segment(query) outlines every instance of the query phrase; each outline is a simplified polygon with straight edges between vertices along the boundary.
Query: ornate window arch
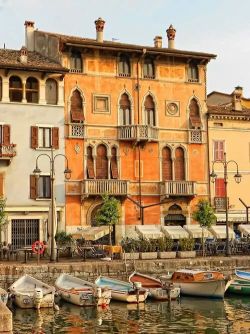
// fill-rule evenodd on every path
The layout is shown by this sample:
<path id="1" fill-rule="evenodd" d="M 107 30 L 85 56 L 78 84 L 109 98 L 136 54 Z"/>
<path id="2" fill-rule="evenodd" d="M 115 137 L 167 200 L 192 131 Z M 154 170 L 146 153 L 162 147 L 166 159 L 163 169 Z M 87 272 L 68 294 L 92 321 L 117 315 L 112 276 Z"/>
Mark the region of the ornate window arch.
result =
<path id="1" fill-rule="evenodd" d="M 83 123 L 84 121 L 84 116 L 83 101 L 84 101 L 81 93 L 78 88 L 75 88 L 72 93 L 70 99 L 70 121 L 73 123 Z"/>
<path id="2" fill-rule="evenodd" d="M 189 128 L 193 129 L 196 128 L 200 129 L 202 126 L 201 118 L 200 113 L 200 107 L 196 98 L 194 97 L 190 100 L 189 105 Z"/>
<path id="3" fill-rule="evenodd" d="M 165 146 L 162 149 L 162 181 L 174 180 L 173 179 L 173 167 L 172 152 L 170 148 L 171 147 Z"/>
<path id="4" fill-rule="evenodd" d="M 144 104 L 144 113 L 145 125 L 157 126 L 156 125 L 156 116 L 155 103 L 153 98 L 151 94 L 149 94 L 145 97 Z"/>
<path id="5" fill-rule="evenodd" d="M 99 144 L 96 149 L 96 179 L 108 179 L 109 175 L 108 174 L 108 162 L 107 149 L 106 145 L 103 144 Z"/>
<path id="6" fill-rule="evenodd" d="M 129 97 L 127 93 L 123 93 L 120 98 L 119 103 L 119 121 L 120 125 L 131 125 L 132 123 L 131 107 L 131 103 Z"/>
<path id="7" fill-rule="evenodd" d="M 178 146 L 175 150 L 175 159 L 174 164 L 175 176 L 175 180 L 178 181 L 184 180 L 186 179 L 185 166 L 185 153 L 184 149 L 180 146 Z"/>

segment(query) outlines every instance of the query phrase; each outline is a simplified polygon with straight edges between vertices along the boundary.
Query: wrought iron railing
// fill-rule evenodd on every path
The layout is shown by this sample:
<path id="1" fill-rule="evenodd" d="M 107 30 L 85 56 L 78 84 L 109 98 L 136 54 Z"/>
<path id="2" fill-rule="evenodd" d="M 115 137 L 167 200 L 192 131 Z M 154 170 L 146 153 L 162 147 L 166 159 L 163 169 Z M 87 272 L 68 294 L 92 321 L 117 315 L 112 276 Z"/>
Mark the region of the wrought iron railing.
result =
<path id="1" fill-rule="evenodd" d="M 217 211 L 225 211 L 226 209 L 226 202 L 228 206 L 229 202 L 229 198 L 227 197 L 228 198 L 222 197 L 214 197 L 214 206 Z"/>
<path id="2" fill-rule="evenodd" d="M 73 123 L 69 123 L 68 125 L 69 137 L 72 138 L 84 138 L 85 133 L 84 129 L 84 125 L 83 124 Z"/>
<path id="3" fill-rule="evenodd" d="M 202 131 L 198 129 L 194 129 L 196 130 L 189 130 L 189 143 L 194 143 L 201 144 L 202 142 Z"/>
<path id="4" fill-rule="evenodd" d="M 15 150 L 16 144 L 10 144 L 8 145 L 0 144 L 0 158 L 11 158 L 15 156 L 16 154 L 16 148 Z"/>

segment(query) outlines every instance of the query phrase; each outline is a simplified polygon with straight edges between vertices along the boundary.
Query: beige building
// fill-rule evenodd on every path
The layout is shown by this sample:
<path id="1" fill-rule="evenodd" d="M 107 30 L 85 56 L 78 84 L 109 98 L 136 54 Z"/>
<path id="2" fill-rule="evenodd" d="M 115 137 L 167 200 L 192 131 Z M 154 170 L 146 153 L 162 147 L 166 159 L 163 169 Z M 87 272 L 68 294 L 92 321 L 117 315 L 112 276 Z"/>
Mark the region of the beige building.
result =
<path id="1" fill-rule="evenodd" d="M 242 87 L 236 87 L 232 94 L 225 94 L 217 92 L 213 92 L 208 95 L 207 104 L 208 102 L 208 132 L 209 154 L 209 161 L 210 173 L 214 167 L 217 177 L 214 183 L 210 182 L 211 203 L 216 207 L 217 224 L 225 224 L 226 219 L 225 210 L 225 200 L 226 196 L 225 189 L 224 176 L 227 176 L 228 220 L 230 225 L 236 230 L 239 224 L 247 221 L 247 209 L 239 199 L 240 199 L 248 206 L 250 206 L 250 200 L 248 188 L 250 181 L 250 108 L 245 107 L 250 103 L 248 99 L 242 98 Z M 242 176 L 240 183 L 235 182 L 235 175 L 237 171 L 237 164 L 239 172 Z M 225 159 L 224 152 L 226 155 L 226 162 Z"/>

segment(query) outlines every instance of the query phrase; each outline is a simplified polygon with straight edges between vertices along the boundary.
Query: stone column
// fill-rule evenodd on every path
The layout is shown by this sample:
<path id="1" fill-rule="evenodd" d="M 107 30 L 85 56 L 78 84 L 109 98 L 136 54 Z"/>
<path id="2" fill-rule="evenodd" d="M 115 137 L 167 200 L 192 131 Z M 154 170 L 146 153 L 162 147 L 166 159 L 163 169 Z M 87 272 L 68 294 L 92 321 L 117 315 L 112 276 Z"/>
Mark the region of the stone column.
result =
<path id="1" fill-rule="evenodd" d="M 10 102 L 9 95 L 9 78 L 4 76 L 2 78 L 2 102 Z"/>

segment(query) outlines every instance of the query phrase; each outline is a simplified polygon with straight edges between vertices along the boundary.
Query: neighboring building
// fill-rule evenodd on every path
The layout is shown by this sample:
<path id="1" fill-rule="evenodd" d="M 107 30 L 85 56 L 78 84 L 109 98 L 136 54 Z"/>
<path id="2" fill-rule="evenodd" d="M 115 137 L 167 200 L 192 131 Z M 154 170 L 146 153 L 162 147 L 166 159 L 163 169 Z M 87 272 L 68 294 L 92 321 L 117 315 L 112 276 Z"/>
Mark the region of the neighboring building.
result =
<path id="1" fill-rule="evenodd" d="M 65 153 L 64 144 L 64 129 L 63 76 L 67 70 L 54 61 L 48 59 L 35 52 L 28 51 L 24 46 L 21 50 L 14 50 L 0 49 L 0 195 L 6 198 L 6 210 L 8 217 L 8 223 L 3 229 L 1 237 L 16 248 L 30 246 L 36 240 L 46 240 L 47 236 L 48 211 L 50 200 L 50 165 L 48 157 L 40 157 L 38 161 L 42 173 L 38 180 L 32 173 L 36 166 L 36 159 L 39 154 L 49 154 L 52 146 L 56 155 Z M 65 204 L 64 183 L 64 160 L 63 164 L 59 162 L 55 185 L 59 223 L 64 227 L 64 208 Z"/>
<path id="2" fill-rule="evenodd" d="M 228 184 L 227 188 L 228 206 L 228 220 L 231 226 L 234 225 L 235 231 L 239 224 L 247 220 L 246 213 L 246 209 L 239 198 L 249 207 L 250 203 L 247 184 L 250 184 L 250 108 L 249 99 L 243 98 L 243 92 L 241 87 L 236 87 L 232 94 L 227 94 L 216 92 L 209 94 L 207 102 L 208 106 L 208 125 L 209 147 L 209 160 L 210 172 L 212 169 L 213 160 L 224 160 L 224 151 L 226 154 L 226 161 L 234 160 L 238 164 L 239 172 L 242 176 L 241 183 L 237 184 L 234 179 L 237 169 L 237 165 L 233 162 L 227 163 L 228 175 Z M 216 210 L 217 224 L 225 224 L 225 197 L 224 172 L 222 163 L 214 163 L 214 170 L 218 177 L 215 182 L 210 184 L 211 190 L 211 201 Z M 249 108 L 246 107 L 248 102 Z"/>
<path id="3" fill-rule="evenodd" d="M 199 198 L 208 198 L 207 138 L 206 121 L 206 65 L 216 55 L 205 53 L 185 51 L 174 48 L 175 30 L 172 25 L 167 30 L 168 45 L 164 48 L 161 36 L 154 37 L 154 47 L 127 44 L 103 40 L 104 21 L 100 17 L 96 22 L 96 39 L 69 36 L 36 30 L 33 24 L 26 25 L 26 45 L 29 50 L 34 50 L 68 68 L 69 72 L 65 77 L 65 139 L 66 153 L 70 161 L 73 176 L 66 186 L 66 229 L 70 232 L 76 232 L 85 226 L 95 226 L 95 215 L 102 202 L 100 195 L 106 192 L 119 198 L 122 209 L 120 222 L 116 229 L 116 240 L 134 233 L 136 225 L 147 224 L 190 224 L 192 211 Z M 149 207 L 140 211 L 139 205 Z"/>

